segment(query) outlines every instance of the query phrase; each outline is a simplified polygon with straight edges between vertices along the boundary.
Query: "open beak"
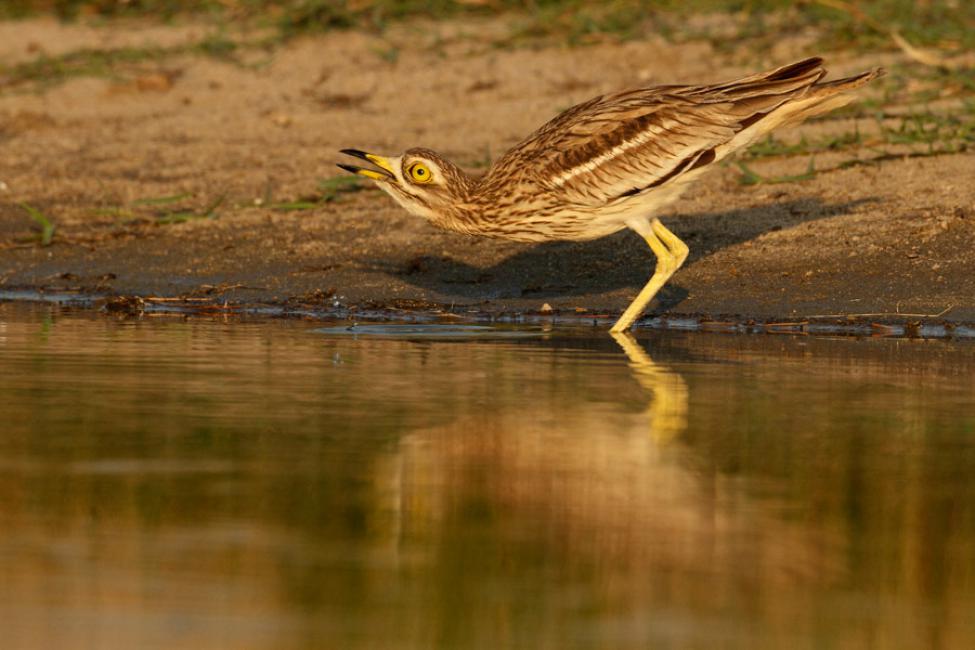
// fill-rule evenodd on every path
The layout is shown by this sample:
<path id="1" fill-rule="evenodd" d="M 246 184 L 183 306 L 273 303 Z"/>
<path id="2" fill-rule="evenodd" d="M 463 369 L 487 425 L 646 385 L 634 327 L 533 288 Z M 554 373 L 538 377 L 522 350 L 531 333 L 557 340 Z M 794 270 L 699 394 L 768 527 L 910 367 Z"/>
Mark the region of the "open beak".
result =
<path id="1" fill-rule="evenodd" d="M 339 164 L 337 166 L 352 173 L 376 180 L 383 181 L 395 180 L 395 175 L 391 164 L 387 158 L 377 155 L 368 153 L 354 149 L 342 149 L 340 153 L 352 156 L 370 162 L 380 169 L 378 170 L 351 165 Z"/>

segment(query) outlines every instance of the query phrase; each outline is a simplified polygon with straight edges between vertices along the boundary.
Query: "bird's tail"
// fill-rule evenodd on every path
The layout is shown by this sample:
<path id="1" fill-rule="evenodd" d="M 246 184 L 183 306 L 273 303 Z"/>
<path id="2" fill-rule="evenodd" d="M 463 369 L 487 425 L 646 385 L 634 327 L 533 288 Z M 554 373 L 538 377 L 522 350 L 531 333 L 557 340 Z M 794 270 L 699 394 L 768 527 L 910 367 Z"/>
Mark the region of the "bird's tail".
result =
<path id="1" fill-rule="evenodd" d="M 746 115 L 749 110 L 771 110 L 779 108 L 781 104 L 814 106 L 828 99 L 855 89 L 885 74 L 881 67 L 854 76 L 827 82 L 819 82 L 827 73 L 823 66 L 823 60 L 819 57 L 812 57 L 771 70 L 719 84 L 692 89 L 689 94 L 717 94 L 734 102 L 736 111 Z"/>
<path id="2" fill-rule="evenodd" d="M 885 70 L 878 68 L 853 76 L 826 82 L 819 81 L 826 73 L 819 58 L 810 58 L 773 70 L 728 83 L 722 94 L 739 94 L 732 99 L 735 103 L 733 111 L 740 115 L 740 130 L 731 141 L 719 148 L 719 158 L 749 145 L 779 126 L 797 124 L 811 117 L 827 113 L 851 102 L 855 98 L 849 92 L 883 75 Z"/>

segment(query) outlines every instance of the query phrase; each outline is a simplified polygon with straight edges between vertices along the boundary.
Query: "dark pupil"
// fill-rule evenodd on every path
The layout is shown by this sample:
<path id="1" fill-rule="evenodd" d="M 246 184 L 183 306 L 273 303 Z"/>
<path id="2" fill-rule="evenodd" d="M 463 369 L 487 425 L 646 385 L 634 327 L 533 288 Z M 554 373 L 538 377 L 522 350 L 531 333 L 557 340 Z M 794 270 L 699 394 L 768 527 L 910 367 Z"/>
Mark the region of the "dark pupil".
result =
<path id="1" fill-rule="evenodd" d="M 418 176 L 422 176 L 425 174 L 425 170 L 421 168 L 420 170 L 419 168 L 416 172 Z"/>

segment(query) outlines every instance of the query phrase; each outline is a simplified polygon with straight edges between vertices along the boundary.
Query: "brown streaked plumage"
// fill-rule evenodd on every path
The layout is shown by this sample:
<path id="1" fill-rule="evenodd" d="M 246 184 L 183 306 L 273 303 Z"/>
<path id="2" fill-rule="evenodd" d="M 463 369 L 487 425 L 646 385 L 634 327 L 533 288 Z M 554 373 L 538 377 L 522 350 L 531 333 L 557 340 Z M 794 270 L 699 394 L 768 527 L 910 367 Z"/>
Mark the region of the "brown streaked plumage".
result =
<path id="1" fill-rule="evenodd" d="M 379 170 L 341 164 L 342 169 L 372 178 L 402 206 L 438 226 L 466 233 L 521 241 L 590 240 L 629 227 L 644 237 L 658 259 L 653 277 L 613 327 L 613 332 L 627 329 L 686 258 L 688 248 L 654 216 L 677 198 L 687 185 L 730 154 L 745 147 L 778 126 L 835 109 L 851 100 L 845 93 L 883 74 L 881 68 L 832 82 L 820 82 L 826 73 L 819 58 L 810 58 L 786 66 L 723 83 L 699 86 L 661 86 L 629 90 L 597 97 L 566 110 L 499 158 L 483 177 L 475 179 L 432 150 L 415 148 L 394 159 L 347 148 L 344 153 L 373 162 Z"/>

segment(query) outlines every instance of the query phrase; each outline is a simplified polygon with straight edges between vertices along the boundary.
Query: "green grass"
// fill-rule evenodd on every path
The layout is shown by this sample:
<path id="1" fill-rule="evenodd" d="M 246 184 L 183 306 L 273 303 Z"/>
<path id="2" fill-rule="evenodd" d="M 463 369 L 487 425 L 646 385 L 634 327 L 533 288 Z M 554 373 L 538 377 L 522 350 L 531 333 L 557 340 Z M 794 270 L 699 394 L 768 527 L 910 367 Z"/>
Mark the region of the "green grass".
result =
<path id="1" fill-rule="evenodd" d="M 366 187 L 361 181 L 360 177 L 348 175 L 350 176 L 338 176 L 320 180 L 318 184 L 319 195 L 306 197 L 295 200 L 275 203 L 270 203 L 267 207 L 279 211 L 299 211 L 317 208 L 324 204 L 336 201 L 348 194 L 360 191 Z"/>
<path id="2" fill-rule="evenodd" d="M 331 202 L 339 198 L 345 194 L 359 191 L 365 187 L 360 177 L 349 175 L 343 175 L 320 180 L 318 183 L 318 188 L 321 194 L 320 198 L 320 202 L 324 203 Z"/>
<path id="3" fill-rule="evenodd" d="M 662 36 L 675 41 L 708 39 L 723 57 L 732 52 L 765 52 L 780 38 L 813 30 L 825 51 L 845 48 L 881 50 L 898 49 L 889 33 L 896 28 L 913 46 L 933 48 L 948 55 L 975 47 L 975 3 L 962 0 L 808 0 L 799 4 L 785 0 L 612 0 L 596 3 L 579 0 L 492 0 L 480 3 L 451 0 L 169 0 L 0 0 L 0 18 L 52 13 L 64 19 L 104 20 L 137 17 L 148 20 L 203 20 L 222 27 L 198 43 L 169 48 L 84 49 L 53 57 L 42 54 L 35 60 L 7 67 L 0 61 L 0 90 L 29 84 L 48 85 L 78 76 L 123 77 L 129 70 L 147 62 L 159 62 L 178 55 L 197 54 L 239 63 L 245 51 L 268 50 L 296 35 L 355 28 L 381 32 L 395 22 L 413 18 L 473 18 L 504 13 L 509 25 L 508 34 L 495 40 L 498 47 L 515 47 L 557 43 L 580 45 L 593 42 Z M 246 41 L 227 36 L 224 25 L 264 27 L 262 39 Z M 975 94 L 975 74 L 955 71 L 947 75 Z M 376 56 L 395 64 L 400 50 L 392 46 L 378 49 Z M 689 17 L 721 13 L 724 17 L 717 20 L 692 22 Z M 931 75 L 946 75 L 945 71 L 932 70 Z"/>
<path id="4" fill-rule="evenodd" d="M 55 224 L 43 213 L 39 210 L 25 203 L 21 203 L 19 207 L 23 208 L 34 222 L 39 231 L 38 236 L 38 243 L 42 246 L 49 246 L 53 241 L 56 228 Z"/>
<path id="5" fill-rule="evenodd" d="M 746 155 L 746 159 L 753 160 L 766 158 L 805 155 L 856 148 L 863 144 L 863 137 L 858 128 L 847 132 L 810 139 L 804 136 L 797 142 L 791 144 L 783 142 L 772 135 L 750 147 Z"/>
<path id="6" fill-rule="evenodd" d="M 761 175 L 750 168 L 743 162 L 736 163 L 742 172 L 738 179 L 739 184 L 744 185 L 765 185 L 789 183 L 811 180 L 816 177 L 817 171 L 814 164 L 814 160 L 810 158 L 806 172 L 796 175 L 788 175 L 776 177 L 769 177 Z"/>
<path id="7" fill-rule="evenodd" d="M 80 49 L 60 56 L 52 57 L 43 54 L 33 60 L 9 67 L 0 67 L 0 88 L 18 86 L 26 83 L 35 82 L 46 84 L 55 84 L 76 76 L 112 76 L 113 71 L 126 64 L 134 64 L 157 58 L 167 52 L 159 48 L 122 48 L 113 50 Z"/>
<path id="8" fill-rule="evenodd" d="M 876 134 L 866 137 L 858 129 L 816 138 L 802 137 L 797 143 L 786 143 L 771 135 L 750 147 L 746 156 L 748 160 L 805 155 L 862 148 L 868 141 L 874 148 L 885 145 L 907 145 L 911 147 L 910 153 L 948 154 L 966 151 L 975 145 L 975 99 L 968 98 L 957 108 L 942 112 L 935 112 L 923 106 L 904 115 L 890 115 L 880 110 L 872 116 L 878 128 Z"/>
<path id="9" fill-rule="evenodd" d="M 15 87 L 33 83 L 45 86 L 56 84 L 75 77 L 121 77 L 124 70 L 136 68 L 145 63 L 162 61 L 177 55 L 198 54 L 237 63 L 236 55 L 239 50 L 246 47 L 263 47 L 267 45 L 266 41 L 238 42 L 217 33 L 208 36 L 196 43 L 172 47 L 157 47 L 102 49 L 79 49 L 57 56 L 40 55 L 35 59 L 11 66 L 4 66 L 0 61 L 0 89 Z"/>
<path id="10" fill-rule="evenodd" d="M 875 115 L 877 131 L 866 138 L 857 130 L 815 139 L 802 138 L 798 143 L 787 144 L 771 136 L 751 147 L 745 159 L 752 160 L 803 155 L 809 156 L 829 151 L 856 151 L 856 156 L 828 168 L 815 169 L 811 157 L 808 170 L 804 174 L 778 177 L 766 177 L 759 174 L 742 162 L 737 163 L 741 172 L 737 181 L 743 185 L 776 184 L 810 180 L 818 173 L 824 173 L 856 166 L 874 165 L 887 161 L 909 158 L 923 158 L 967 152 L 975 148 L 975 99 L 968 98 L 959 107 L 946 112 L 935 112 L 923 107 L 904 115 L 886 115 L 882 111 Z M 861 152 L 869 153 L 862 157 Z"/>
<path id="11" fill-rule="evenodd" d="M 217 217 L 217 210 L 225 203 L 226 195 L 220 195 L 201 208 L 192 207 L 194 195 L 187 193 L 144 198 L 135 200 L 126 206 L 105 206 L 92 210 L 93 214 L 100 216 L 109 216 L 123 222 L 149 218 L 154 223 L 160 225 L 176 224 L 199 219 L 213 219 Z"/>
<path id="12" fill-rule="evenodd" d="M 132 206 L 149 206 L 168 205 L 180 202 L 192 197 L 192 195 L 188 193 L 182 193 L 180 194 L 145 198 L 136 200 L 132 202 Z"/>
<path id="13" fill-rule="evenodd" d="M 156 223 L 161 225 L 179 223 L 200 219 L 212 219 L 217 217 L 216 211 L 223 203 L 225 199 L 225 195 L 220 195 L 203 208 L 199 210 L 177 210 L 159 213 L 156 217 Z M 155 201 L 172 198 L 174 197 L 161 197 Z M 181 200 L 181 197 L 172 201 Z"/>
<path id="14" fill-rule="evenodd" d="M 897 125 L 889 125 L 884 122 L 880 123 L 882 134 L 886 143 L 894 145 L 920 145 L 930 152 L 955 153 L 966 150 L 975 143 L 975 103 L 970 100 L 965 103 L 965 110 L 946 114 L 937 113 L 927 110 L 914 112 L 900 119 Z"/>
<path id="15" fill-rule="evenodd" d="M 0 17 L 20 17 L 47 11 L 66 19 L 81 17 L 147 17 L 166 20 L 186 15 L 212 16 L 221 21 L 248 21 L 275 26 L 284 37 L 311 32 L 353 28 L 382 29 L 393 22 L 418 17 L 434 19 L 496 15 L 500 10 L 518 18 L 515 38 L 557 38 L 574 44 L 607 36 L 624 39 L 652 33 L 674 35 L 684 31 L 686 16 L 705 13 L 735 13 L 741 38 L 774 38 L 812 26 L 821 30 L 824 43 L 853 43 L 860 47 L 892 47 L 888 31 L 898 29 L 912 44 L 963 49 L 975 46 L 975 3 L 964 0 L 809 0 L 799 3 L 788 0 L 612 0 L 596 3 L 585 0 L 492 0 L 480 3 L 451 0 L 6 0 L 0 6 Z M 789 11 L 789 20 L 780 21 L 775 30 L 769 30 L 765 19 L 774 13 Z M 715 38 L 719 44 L 728 38 Z"/>

